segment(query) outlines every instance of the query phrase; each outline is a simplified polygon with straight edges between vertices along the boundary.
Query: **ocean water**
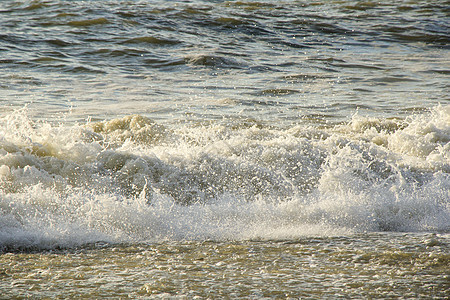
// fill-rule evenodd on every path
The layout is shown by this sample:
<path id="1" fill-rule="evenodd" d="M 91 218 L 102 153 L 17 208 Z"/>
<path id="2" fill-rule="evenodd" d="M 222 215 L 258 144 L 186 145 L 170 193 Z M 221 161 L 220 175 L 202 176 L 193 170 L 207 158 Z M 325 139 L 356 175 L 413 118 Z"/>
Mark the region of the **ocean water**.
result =
<path id="1" fill-rule="evenodd" d="M 450 293 L 450 92 L 449 1 L 126 1 L 28 1 L 8 0 L 0 2 L 0 299 L 38 298 L 303 298 L 307 299 L 390 298 L 445 299 Z"/>

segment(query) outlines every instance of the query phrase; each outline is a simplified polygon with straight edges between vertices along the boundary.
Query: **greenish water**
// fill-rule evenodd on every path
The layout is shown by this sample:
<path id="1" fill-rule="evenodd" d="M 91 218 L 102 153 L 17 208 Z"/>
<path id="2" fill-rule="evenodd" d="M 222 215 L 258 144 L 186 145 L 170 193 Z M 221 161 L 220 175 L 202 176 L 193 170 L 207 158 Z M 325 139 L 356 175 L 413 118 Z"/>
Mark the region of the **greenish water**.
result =
<path id="1" fill-rule="evenodd" d="M 407 234 L 383 233 L 330 238 L 306 238 L 286 241 L 196 242 L 168 242 L 155 244 L 113 245 L 94 244 L 70 251 L 57 251 L 45 253 L 4 254 L 1 258 L 1 282 L 0 287 L 4 298 L 185 298 L 189 299 L 196 298 L 300 298 L 311 299 L 324 298 L 341 299 L 370 298 L 445 299 L 450 291 L 448 236 L 429 234 Z"/>

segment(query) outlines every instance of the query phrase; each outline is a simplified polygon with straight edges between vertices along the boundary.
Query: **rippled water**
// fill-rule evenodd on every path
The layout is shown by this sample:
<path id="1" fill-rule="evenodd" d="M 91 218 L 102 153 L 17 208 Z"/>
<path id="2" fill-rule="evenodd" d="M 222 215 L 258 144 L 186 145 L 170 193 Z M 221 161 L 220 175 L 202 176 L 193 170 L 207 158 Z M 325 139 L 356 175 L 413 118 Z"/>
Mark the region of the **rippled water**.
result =
<path id="1" fill-rule="evenodd" d="M 0 287 L 3 297 L 175 298 L 445 298 L 449 293 L 450 172 L 449 1 L 78 1 L 5 1 L 0 2 Z"/>
<path id="2" fill-rule="evenodd" d="M 96 245 L 62 255 L 57 253 L 4 255 L 2 262 L 8 269 L 0 274 L 2 281 L 0 285 L 4 296 L 29 297 L 86 298 L 101 298 L 109 296 L 124 298 L 285 298 L 327 299 L 332 298 L 403 298 L 444 299 L 448 294 L 448 270 L 449 255 L 447 251 L 448 244 L 442 244 L 443 239 L 430 235 L 399 235 L 373 234 L 338 238 L 310 238 L 293 241 L 251 242 L 183 242 L 146 245 L 119 245 L 112 248 Z"/>
<path id="3" fill-rule="evenodd" d="M 124 114 L 152 114 L 152 118 L 177 120 L 233 117 L 238 114 L 271 121 L 296 121 L 303 118 L 326 122 L 343 121 L 358 108 L 367 113 L 385 117 L 403 116 L 412 110 L 426 108 L 448 100 L 448 4 L 444 1 L 409 1 L 405 2 L 335 1 L 315 2 L 297 1 L 64 1 L 2 1 L 0 8 L 2 30 L 0 40 L 2 99 L 16 107 L 32 102 L 33 116 L 52 118 L 52 114 L 71 111 L 69 119 L 83 121 L 88 116 L 102 119 Z"/>

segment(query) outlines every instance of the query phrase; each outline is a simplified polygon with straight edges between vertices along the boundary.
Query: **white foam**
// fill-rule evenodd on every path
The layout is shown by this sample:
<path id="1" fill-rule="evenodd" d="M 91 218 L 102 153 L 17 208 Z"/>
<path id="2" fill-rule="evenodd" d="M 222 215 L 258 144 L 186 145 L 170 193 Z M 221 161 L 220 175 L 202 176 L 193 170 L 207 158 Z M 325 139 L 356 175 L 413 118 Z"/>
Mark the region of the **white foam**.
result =
<path id="1" fill-rule="evenodd" d="M 358 115 L 353 116 L 352 120 L 349 124 L 339 127 L 339 132 L 345 132 L 350 139 L 355 139 L 369 141 L 386 148 L 392 156 L 396 155 L 396 163 L 402 166 L 433 170 L 441 170 L 450 173 L 450 105 L 444 106 L 440 105 L 433 108 L 429 113 L 412 115 L 404 120 L 390 120 L 362 117 Z"/>
<path id="2" fill-rule="evenodd" d="M 165 128 L 146 118 L 133 116 L 102 123 L 70 126 L 41 123 L 34 124 L 28 117 L 25 108 L 0 119 L 0 249 L 69 247 L 94 242 L 145 242 L 177 239 L 290 239 L 308 235 L 338 235 L 368 231 L 450 231 L 449 120 L 449 107 L 438 106 L 429 113 L 398 121 L 370 119 L 355 116 L 349 124 L 327 130 L 297 126 L 286 129 L 266 128 L 259 126 L 229 126 L 220 122 L 206 126 L 184 126 Z M 416 151 L 411 149 L 413 140 L 419 141 Z"/>

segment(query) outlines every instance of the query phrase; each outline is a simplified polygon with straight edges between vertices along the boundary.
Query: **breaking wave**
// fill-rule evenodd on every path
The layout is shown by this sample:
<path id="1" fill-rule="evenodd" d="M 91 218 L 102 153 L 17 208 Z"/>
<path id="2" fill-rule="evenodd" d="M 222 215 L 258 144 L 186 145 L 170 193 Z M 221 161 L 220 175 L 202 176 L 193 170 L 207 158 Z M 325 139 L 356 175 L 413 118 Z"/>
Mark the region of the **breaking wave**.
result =
<path id="1" fill-rule="evenodd" d="M 139 115 L 78 125 L 35 122 L 28 117 L 26 108 L 12 112 L 0 119 L 0 250 L 69 248 L 94 242 L 152 242 L 189 239 L 200 240 L 284 239 L 312 235 L 336 235 L 372 231 L 445 232 L 450 231 L 450 106 L 437 106 L 429 111 L 400 120 L 368 118 L 356 115 L 346 124 L 323 129 L 302 125 L 280 128 L 258 124 L 241 124 L 237 121 L 217 121 L 208 125 L 163 125 Z"/>

